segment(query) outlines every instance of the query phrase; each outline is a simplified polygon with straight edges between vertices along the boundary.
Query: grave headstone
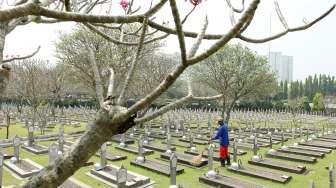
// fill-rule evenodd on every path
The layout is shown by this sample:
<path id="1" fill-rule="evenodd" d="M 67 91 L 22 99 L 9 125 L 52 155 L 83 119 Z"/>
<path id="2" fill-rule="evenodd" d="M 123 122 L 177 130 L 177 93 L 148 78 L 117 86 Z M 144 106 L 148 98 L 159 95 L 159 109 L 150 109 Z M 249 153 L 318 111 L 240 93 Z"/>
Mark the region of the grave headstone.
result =
<path id="1" fill-rule="evenodd" d="M 169 131 L 167 134 L 167 150 L 168 152 L 171 151 L 171 135 Z"/>
<path id="2" fill-rule="evenodd" d="M 257 138 L 258 137 L 254 136 L 253 143 L 253 151 L 254 155 L 257 155 L 258 149 Z"/>
<path id="3" fill-rule="evenodd" d="M 0 187 L 2 186 L 2 182 L 3 172 L 3 168 L 4 156 L 1 152 L 0 154 Z"/>
<path id="4" fill-rule="evenodd" d="M 233 143 L 233 161 L 236 162 L 237 162 L 237 151 L 238 153 L 237 144 L 237 140 L 238 139 L 234 138 Z"/>
<path id="5" fill-rule="evenodd" d="M 315 183 L 313 179 L 311 182 L 311 188 L 315 188 Z"/>
<path id="6" fill-rule="evenodd" d="M 170 157 L 170 185 L 176 186 L 176 177 L 177 161 L 177 155 L 176 157 L 175 153 L 171 153 L 173 154 Z"/>
<path id="7" fill-rule="evenodd" d="M 300 126 L 299 130 L 300 134 L 300 138 L 304 137 L 303 136 L 302 128 Z"/>
<path id="8" fill-rule="evenodd" d="M 126 139 L 125 134 L 121 134 L 120 141 L 120 142 L 119 146 L 122 147 L 126 147 L 127 146 L 126 143 Z"/>
<path id="9" fill-rule="evenodd" d="M 282 130 L 281 135 L 281 146 L 284 146 L 284 140 L 285 142 L 284 135 L 284 130 Z"/>
<path id="10" fill-rule="evenodd" d="M 102 145 L 99 152 L 100 152 L 100 167 L 103 168 L 107 165 L 106 152 L 106 150 L 107 144 L 106 143 L 102 144 Z"/>
<path id="11" fill-rule="evenodd" d="M 127 176 L 127 169 L 122 165 L 118 171 L 117 174 L 117 188 L 126 188 Z"/>
<path id="12" fill-rule="evenodd" d="M 19 162 L 20 160 L 19 154 L 20 150 L 21 140 L 19 136 L 18 138 L 17 134 L 13 139 L 14 152 L 14 156 L 16 161 L 12 161 L 15 162 Z"/>
<path id="13" fill-rule="evenodd" d="M 269 136 L 269 143 L 270 141 L 269 146 L 271 150 L 273 145 L 273 140 L 271 132 L 268 133 L 270 133 Z"/>
<path id="14" fill-rule="evenodd" d="M 214 153 L 213 152 L 213 148 L 212 144 L 213 143 L 209 144 L 208 151 L 208 170 L 211 171 L 213 170 L 213 157 Z"/>
<path id="15" fill-rule="evenodd" d="M 34 127 L 32 126 L 28 126 L 28 146 L 31 146 L 29 147 L 33 146 L 34 142 Z"/>
<path id="16" fill-rule="evenodd" d="M 332 163 L 329 167 L 329 184 L 330 186 L 328 187 L 332 188 L 335 188 L 335 169 L 333 164 Z"/>
<path id="17" fill-rule="evenodd" d="M 64 142 L 65 144 L 64 135 L 64 125 L 62 122 L 59 128 L 59 136 L 58 140 L 59 152 L 60 150 L 63 154 L 64 152 Z"/>
<path id="18" fill-rule="evenodd" d="M 59 152 L 59 148 L 57 144 L 56 143 L 52 143 L 49 147 L 49 165 L 52 164 L 61 153 Z"/>

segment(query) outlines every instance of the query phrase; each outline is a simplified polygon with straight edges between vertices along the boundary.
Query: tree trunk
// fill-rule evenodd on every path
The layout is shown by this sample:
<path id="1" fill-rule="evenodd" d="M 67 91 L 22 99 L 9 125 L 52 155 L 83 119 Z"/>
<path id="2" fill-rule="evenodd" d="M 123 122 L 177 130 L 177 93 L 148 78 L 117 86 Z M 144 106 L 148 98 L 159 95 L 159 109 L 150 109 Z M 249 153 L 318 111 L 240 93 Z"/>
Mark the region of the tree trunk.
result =
<path id="1" fill-rule="evenodd" d="M 4 52 L 5 40 L 7 33 L 7 23 L 0 23 L 0 65 L 2 62 L 4 57 L 3 56 Z"/>
<path id="2" fill-rule="evenodd" d="M 223 118 L 224 120 L 225 118 L 226 104 L 225 98 L 223 98 L 222 101 L 222 115 L 221 115 Z"/>
<path id="3" fill-rule="evenodd" d="M 9 127 L 11 126 L 7 125 L 6 128 L 6 139 L 10 138 L 9 137 Z"/>
<path id="4" fill-rule="evenodd" d="M 9 116 L 10 112 L 8 110 L 6 117 L 6 125 L 7 123 L 6 130 L 6 139 L 10 138 L 9 137 L 9 133 L 10 119 L 10 114 Z"/>
<path id="5" fill-rule="evenodd" d="M 90 157 L 94 155 L 102 144 L 109 140 L 112 136 L 116 134 L 120 134 L 125 132 L 134 125 L 134 116 L 131 117 L 125 120 L 116 118 L 112 119 L 110 114 L 107 112 L 102 110 L 98 112 L 98 114 L 94 122 L 90 123 L 89 128 L 86 132 L 84 136 L 82 136 L 78 142 L 75 147 L 74 147 L 62 157 L 56 159 L 55 163 L 46 167 L 40 171 L 37 175 L 33 176 L 23 187 L 28 188 L 52 188 L 57 187 L 62 184 L 65 180 L 71 176 L 80 168 L 84 165 L 84 163 L 90 159 Z M 115 112 L 114 118 L 119 114 L 119 112 Z"/>
<path id="6" fill-rule="evenodd" d="M 233 100 L 228 108 L 226 109 L 224 121 L 226 122 L 224 123 L 228 123 L 230 119 L 231 112 L 236 102 L 236 100 Z"/>

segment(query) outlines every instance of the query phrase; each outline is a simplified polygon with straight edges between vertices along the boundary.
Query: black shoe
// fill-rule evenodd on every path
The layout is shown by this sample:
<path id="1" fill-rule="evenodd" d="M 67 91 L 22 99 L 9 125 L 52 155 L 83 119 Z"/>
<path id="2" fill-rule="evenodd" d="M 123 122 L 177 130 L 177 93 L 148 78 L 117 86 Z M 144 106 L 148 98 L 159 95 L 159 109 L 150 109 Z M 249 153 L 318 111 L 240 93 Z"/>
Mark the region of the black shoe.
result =
<path id="1" fill-rule="evenodd" d="M 220 162 L 222 167 L 225 167 L 225 159 L 224 158 L 220 158 Z"/>
<path id="2" fill-rule="evenodd" d="M 226 158 L 227 162 L 227 165 L 231 165 L 230 161 L 230 157 L 228 157 Z"/>

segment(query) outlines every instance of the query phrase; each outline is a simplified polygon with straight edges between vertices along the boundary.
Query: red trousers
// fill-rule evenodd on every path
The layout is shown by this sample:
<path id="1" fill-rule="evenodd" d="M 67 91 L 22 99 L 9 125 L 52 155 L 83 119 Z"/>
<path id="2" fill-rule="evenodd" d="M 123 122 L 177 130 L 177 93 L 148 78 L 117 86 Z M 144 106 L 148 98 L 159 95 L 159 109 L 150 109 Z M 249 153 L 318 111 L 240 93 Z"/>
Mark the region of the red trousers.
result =
<path id="1" fill-rule="evenodd" d="M 228 156 L 229 158 L 228 147 L 229 146 L 220 146 L 219 150 L 219 154 L 220 158 L 226 159 Z"/>

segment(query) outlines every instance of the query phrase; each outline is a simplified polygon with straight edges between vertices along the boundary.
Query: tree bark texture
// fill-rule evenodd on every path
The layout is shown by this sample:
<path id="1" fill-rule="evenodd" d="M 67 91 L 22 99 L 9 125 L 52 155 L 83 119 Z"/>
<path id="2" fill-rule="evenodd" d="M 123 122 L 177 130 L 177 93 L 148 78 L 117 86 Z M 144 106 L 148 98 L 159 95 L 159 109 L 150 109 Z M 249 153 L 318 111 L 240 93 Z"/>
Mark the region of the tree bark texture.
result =
<path id="1" fill-rule="evenodd" d="M 134 116 L 130 117 L 130 118 L 123 121 L 117 121 L 113 119 L 111 121 L 111 115 L 107 111 L 101 110 L 98 114 L 95 120 L 90 124 L 90 128 L 83 137 L 81 137 L 77 144 L 76 142 L 76 147 L 74 147 L 62 157 L 58 158 L 55 163 L 46 167 L 30 180 L 23 185 L 23 187 L 28 188 L 35 188 L 39 187 L 48 188 L 52 188 L 57 187 L 62 184 L 65 180 L 76 172 L 80 168 L 84 165 L 84 163 L 90 159 L 90 157 L 94 155 L 102 144 L 109 140 L 113 135 L 118 134 L 124 133 L 128 129 L 134 125 Z M 118 115 L 119 112 L 116 112 L 115 116 Z"/>

